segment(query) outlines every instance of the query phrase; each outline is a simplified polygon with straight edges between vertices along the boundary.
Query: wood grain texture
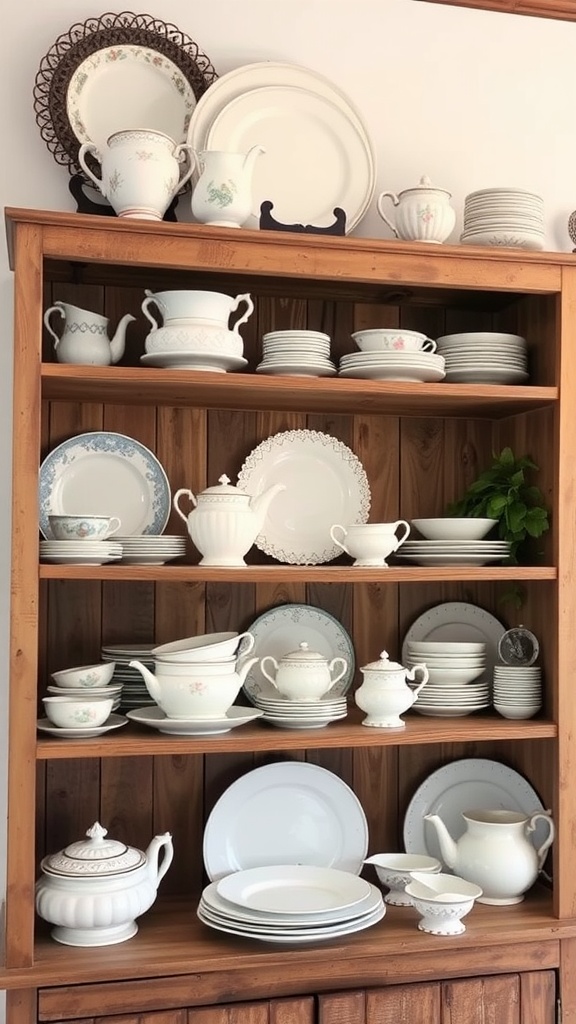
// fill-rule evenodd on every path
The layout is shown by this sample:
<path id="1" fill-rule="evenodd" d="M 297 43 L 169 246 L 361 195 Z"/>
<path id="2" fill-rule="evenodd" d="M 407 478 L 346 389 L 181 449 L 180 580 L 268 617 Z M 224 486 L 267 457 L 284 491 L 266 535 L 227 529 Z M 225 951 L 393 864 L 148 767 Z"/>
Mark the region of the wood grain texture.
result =
<path id="1" fill-rule="evenodd" d="M 573 0 L 426 0 L 426 2 L 440 3 L 511 14 L 550 18 L 568 21 L 576 21 L 576 11 Z"/>
<path id="2" fill-rule="evenodd" d="M 441 984 L 427 984 L 393 985 L 385 989 L 370 990 L 366 994 L 366 1024 L 436 1024 L 441 1022 Z"/>

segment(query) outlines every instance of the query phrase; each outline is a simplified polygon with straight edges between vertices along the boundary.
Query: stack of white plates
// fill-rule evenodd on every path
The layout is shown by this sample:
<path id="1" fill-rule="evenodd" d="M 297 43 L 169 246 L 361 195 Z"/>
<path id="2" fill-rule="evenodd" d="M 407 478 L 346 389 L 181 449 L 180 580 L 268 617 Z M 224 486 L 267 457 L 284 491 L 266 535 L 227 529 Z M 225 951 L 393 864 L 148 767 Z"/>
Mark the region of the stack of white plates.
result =
<path id="1" fill-rule="evenodd" d="M 496 710 L 504 717 L 511 719 L 527 719 L 533 717 L 542 707 L 542 690 L 541 667 L 521 665 L 517 666 L 497 665 L 494 668 L 493 693 L 493 703 Z"/>
<path id="2" fill-rule="evenodd" d="M 418 382 L 437 382 L 445 377 L 445 365 L 443 356 L 435 353 L 420 351 L 411 352 L 403 351 L 375 351 L 365 352 L 359 351 L 342 356 L 339 365 L 339 377 L 350 378 Z"/>
<path id="3" fill-rule="evenodd" d="M 88 689 L 80 687 L 61 687 L 54 685 L 47 685 L 47 693 L 60 696 L 77 697 L 85 699 L 87 695 L 97 697 L 109 697 L 113 698 L 112 712 L 118 709 L 121 701 L 122 684 L 117 684 L 111 683 L 103 687 L 92 687 Z"/>
<path id="4" fill-rule="evenodd" d="M 238 871 L 208 885 L 203 891 L 197 911 L 198 918 L 211 928 L 225 933 L 275 943 L 305 944 L 328 940 L 363 930 L 377 923 L 384 917 L 386 910 L 380 889 L 354 874 L 333 868 L 291 864 L 260 867 Z"/>
<path id="5" fill-rule="evenodd" d="M 428 669 L 429 679 L 420 692 L 413 706 L 414 710 L 424 715 L 436 717 L 451 717 L 464 716 L 490 706 L 490 687 L 488 678 L 480 679 L 484 674 L 486 666 L 486 644 L 479 642 L 426 642 L 408 641 L 406 663 L 408 668 L 424 663 Z"/>
<path id="6" fill-rule="evenodd" d="M 540 250 L 544 248 L 544 212 L 543 199 L 534 193 L 514 188 L 495 188 L 475 191 L 466 196 L 464 208 L 464 220 L 461 241 L 467 244 L 485 246 L 501 246 L 519 248 L 530 250 Z"/>
<path id="7" fill-rule="evenodd" d="M 330 722 L 345 718 L 347 714 L 347 700 L 345 695 L 338 697 L 328 697 L 315 701 L 302 701 L 253 696 L 250 698 L 256 707 L 260 708 L 264 712 L 262 720 L 280 728 L 301 729 L 321 728 L 327 726 Z"/>
<path id="8" fill-rule="evenodd" d="M 457 540 L 451 541 L 415 540 L 405 542 L 396 554 L 398 558 L 420 565 L 474 565 L 478 566 L 500 561 L 508 557 L 510 550 L 510 542 L 502 540 L 483 540 L 467 541 Z"/>
<path id="9" fill-rule="evenodd" d="M 128 564 L 142 564 L 159 565 L 184 555 L 186 551 L 186 538 L 178 535 L 137 535 L 117 538 L 122 547 L 122 562 Z"/>
<path id="10" fill-rule="evenodd" d="M 511 384 L 527 382 L 529 376 L 527 362 L 527 352 L 526 339 L 520 336 L 496 332 L 467 332 L 465 333 L 443 336 L 437 339 L 437 349 L 445 359 L 446 373 L 446 382 Z"/>
<path id="11" fill-rule="evenodd" d="M 148 692 L 141 674 L 135 669 L 129 667 L 129 662 L 134 659 L 139 660 L 152 671 L 154 670 L 154 661 L 150 653 L 155 644 L 123 644 L 111 646 L 101 646 L 102 661 L 115 661 L 115 668 L 111 683 L 122 685 L 121 711 L 152 705 L 156 706 L 155 702 Z"/>
<path id="12" fill-rule="evenodd" d="M 83 540 L 79 541 L 65 540 L 40 540 L 40 557 L 42 561 L 59 564 L 92 565 L 99 565 L 120 559 L 122 554 L 122 545 L 115 540 L 93 541 Z"/>
<path id="13" fill-rule="evenodd" d="M 336 368 L 330 359 L 330 337 L 324 333 L 310 330 L 285 330 L 269 332 L 263 335 L 263 359 L 256 368 L 257 373 L 277 375 L 321 376 L 332 376 L 336 374 Z"/>

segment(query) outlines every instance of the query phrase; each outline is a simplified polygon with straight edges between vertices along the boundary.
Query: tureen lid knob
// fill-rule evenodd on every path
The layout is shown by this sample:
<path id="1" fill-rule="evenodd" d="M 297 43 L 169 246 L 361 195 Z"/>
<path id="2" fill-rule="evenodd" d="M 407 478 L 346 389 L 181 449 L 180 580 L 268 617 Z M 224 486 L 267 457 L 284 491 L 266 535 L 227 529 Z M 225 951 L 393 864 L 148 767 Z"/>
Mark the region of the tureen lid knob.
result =
<path id="1" fill-rule="evenodd" d="M 226 474 L 222 474 L 218 479 L 218 482 L 222 485 L 229 485 L 230 483 L 230 479 Z"/>
<path id="2" fill-rule="evenodd" d="M 420 179 L 419 184 L 420 186 L 427 187 L 431 187 L 432 183 L 430 177 L 427 175 L 423 175 Z"/>
<path id="3" fill-rule="evenodd" d="M 88 838 L 93 840 L 97 843 L 102 843 L 103 839 L 107 834 L 107 829 L 102 826 L 97 822 L 87 830 L 85 834 Z"/>

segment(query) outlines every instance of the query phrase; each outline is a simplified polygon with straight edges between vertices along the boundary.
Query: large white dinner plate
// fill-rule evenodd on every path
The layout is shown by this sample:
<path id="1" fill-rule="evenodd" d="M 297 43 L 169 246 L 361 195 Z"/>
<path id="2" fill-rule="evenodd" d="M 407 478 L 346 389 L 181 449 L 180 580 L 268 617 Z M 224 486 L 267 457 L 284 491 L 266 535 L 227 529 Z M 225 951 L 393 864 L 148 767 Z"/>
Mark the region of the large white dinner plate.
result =
<path id="1" fill-rule="evenodd" d="M 364 206 L 358 209 L 355 216 L 347 210 L 346 233 L 350 232 L 365 214 L 373 196 L 376 172 L 372 146 L 366 126 L 359 112 L 344 93 L 332 82 L 314 70 L 296 64 L 284 62 L 265 61 L 244 65 L 221 76 L 199 100 L 191 116 L 187 140 L 196 152 L 207 148 L 208 135 L 214 121 L 229 103 L 244 94 L 261 88 L 278 87 L 304 90 L 320 99 L 324 98 L 338 108 L 356 132 L 368 156 L 369 170 Z M 247 226 L 258 227 L 260 222 L 251 218 Z M 279 220 L 279 212 L 276 208 L 273 213 Z"/>
<path id="2" fill-rule="evenodd" d="M 341 106 L 307 88 L 275 85 L 252 89 L 228 101 L 213 119 L 207 134 L 207 149 L 246 153 L 253 145 L 261 145 L 265 149 L 254 164 L 252 183 L 252 216 L 255 226 L 259 224 L 261 203 L 268 199 L 273 203 L 272 216 L 283 224 L 312 224 L 316 226 L 330 226 L 334 221 L 335 207 L 345 210 L 348 230 L 356 225 L 370 203 L 374 188 L 374 162 L 364 134 Z"/>
<path id="3" fill-rule="evenodd" d="M 357 902 L 343 909 L 323 910 L 318 912 L 308 911 L 301 913 L 286 913 L 264 912 L 260 910 L 232 904 L 223 898 L 218 891 L 219 882 L 212 882 L 203 890 L 200 906 L 231 924 L 235 922 L 254 925 L 281 926 L 290 929 L 342 923 L 374 912 L 381 906 L 382 896 L 381 889 L 369 882 L 369 890 L 365 896 Z"/>
<path id="4" fill-rule="evenodd" d="M 266 439 L 251 452 L 243 463 L 238 479 L 239 489 L 252 495 L 258 495 L 277 482 L 285 485 L 285 490 L 275 495 L 269 506 L 264 522 L 255 542 L 261 550 L 281 562 L 295 564 L 322 564 L 340 555 L 342 550 L 330 539 L 330 527 L 336 523 L 346 525 L 366 522 L 369 514 L 371 494 L 366 473 L 359 459 L 345 444 L 328 434 L 306 429 L 280 432 Z"/>
<path id="5" fill-rule="evenodd" d="M 217 881 L 233 872 L 259 867 L 288 864 L 330 867 L 359 874 L 368 849 L 368 826 L 362 806 L 350 787 L 332 772 L 312 764 L 288 761 L 262 766 L 242 776 L 225 791 L 213 808 L 205 827 L 203 849 L 205 867 L 209 878 Z"/>
<path id="6" fill-rule="evenodd" d="M 108 46 L 91 54 L 79 64 L 69 82 L 66 97 L 67 114 L 72 130 L 80 143 L 94 143 L 103 155 L 107 138 L 118 130 L 142 128 L 161 131 L 179 144 L 185 141 L 191 114 L 196 104 L 196 98 L 191 84 L 174 62 L 157 50 L 138 45 Z"/>
<path id="7" fill-rule="evenodd" d="M 154 454 L 137 440 L 119 433 L 95 431 L 75 436 L 56 447 L 45 459 L 40 467 L 39 484 L 39 527 L 44 537 L 52 538 L 48 517 L 52 514 L 86 514 L 120 517 L 123 535 L 148 534 L 162 534 L 170 514 L 171 502 L 170 486 L 164 469 Z"/>
<path id="8" fill-rule="evenodd" d="M 297 864 L 281 864 L 273 866 L 266 866 L 239 871 L 226 876 L 217 883 L 217 891 L 222 898 L 238 906 L 267 913 L 304 914 L 346 909 L 366 898 L 370 893 L 370 884 L 355 874 L 337 869 Z"/>
<path id="9" fill-rule="evenodd" d="M 544 809 L 538 794 L 524 777 L 513 769 L 497 761 L 471 758 L 451 762 L 432 773 L 416 791 L 409 804 L 404 821 L 404 843 L 406 852 L 431 855 L 438 858 L 444 864 L 435 828 L 423 819 L 426 814 L 438 814 L 443 821 L 454 840 L 458 840 L 465 831 L 465 823 L 461 813 L 474 809 L 495 810 L 502 809 L 522 812 L 528 815 Z M 530 837 L 537 849 L 546 839 L 548 827 L 544 822 L 539 821 Z"/>
<path id="10" fill-rule="evenodd" d="M 244 928 L 236 922 L 233 926 L 223 923 L 200 905 L 197 910 L 197 915 L 200 920 L 211 928 L 231 935 L 279 944 L 297 944 L 316 943 L 345 936 L 365 929 L 379 922 L 386 915 L 386 906 L 382 900 L 381 906 L 371 913 L 355 919 L 323 928 L 319 927 L 315 929 L 287 929 L 280 931 L 268 931 L 260 930 L 257 926 Z"/>
<path id="11" fill-rule="evenodd" d="M 481 607 L 463 602 L 450 602 L 434 606 L 415 620 L 409 628 L 405 635 L 402 648 L 402 662 L 409 656 L 408 645 L 411 641 L 454 642 L 485 642 L 486 670 L 477 682 L 491 680 L 494 666 L 499 660 L 498 651 L 498 644 L 505 630 L 504 625 L 495 617 Z"/>
<path id="12" fill-rule="evenodd" d="M 249 671 L 244 682 L 244 691 L 250 700 L 258 703 L 260 698 L 275 700 L 279 697 L 279 692 L 262 673 L 260 666 L 262 657 L 272 655 L 277 661 L 285 655 L 298 650 L 300 643 L 307 642 L 310 651 L 320 654 L 329 661 L 336 657 L 343 657 L 347 663 L 347 670 L 326 695 L 326 699 L 340 697 L 348 691 L 353 680 L 355 667 L 355 656 L 351 637 L 337 619 L 320 608 L 303 604 L 284 604 L 266 611 L 250 625 L 249 631 L 254 637 L 254 646 L 250 654 L 260 659 Z"/>

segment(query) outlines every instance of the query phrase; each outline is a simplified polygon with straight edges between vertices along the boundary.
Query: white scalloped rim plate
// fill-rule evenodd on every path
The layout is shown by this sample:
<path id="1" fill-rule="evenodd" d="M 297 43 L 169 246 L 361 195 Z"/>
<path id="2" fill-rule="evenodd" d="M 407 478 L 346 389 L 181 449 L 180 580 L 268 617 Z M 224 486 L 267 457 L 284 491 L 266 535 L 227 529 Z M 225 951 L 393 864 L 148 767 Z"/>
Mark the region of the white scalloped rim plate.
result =
<path id="1" fill-rule="evenodd" d="M 262 527 L 255 542 L 261 550 L 285 564 L 320 564 L 331 561 L 342 552 L 330 539 L 330 527 L 337 522 L 346 525 L 366 522 L 369 514 L 371 494 L 366 473 L 358 457 L 343 443 L 330 435 L 310 430 L 290 430 L 273 435 L 258 445 L 246 459 L 238 477 L 238 489 L 257 496 L 275 483 L 283 483 L 286 489 L 275 496 L 270 504 Z"/>

